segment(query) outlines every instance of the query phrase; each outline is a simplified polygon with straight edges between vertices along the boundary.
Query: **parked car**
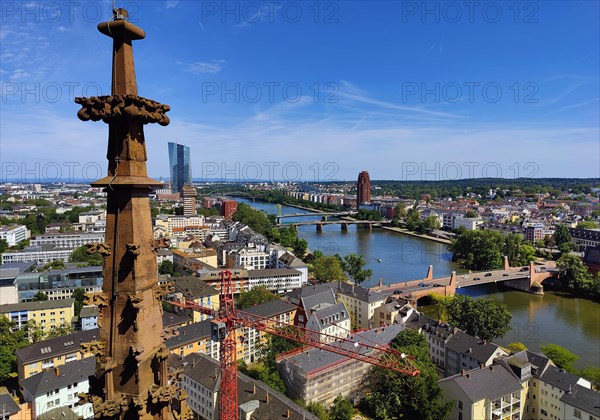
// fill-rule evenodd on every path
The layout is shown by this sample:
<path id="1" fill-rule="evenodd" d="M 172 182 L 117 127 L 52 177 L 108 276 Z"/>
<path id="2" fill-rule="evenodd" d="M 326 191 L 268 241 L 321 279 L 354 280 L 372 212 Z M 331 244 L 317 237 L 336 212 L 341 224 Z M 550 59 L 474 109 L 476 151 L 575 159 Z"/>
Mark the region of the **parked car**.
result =
<path id="1" fill-rule="evenodd" d="M 399 295 L 397 294 L 401 294 L 404 292 L 401 290 L 394 290 L 393 294 Z"/>
<path id="2" fill-rule="evenodd" d="M 472 280 L 477 281 L 482 279 L 480 277 L 476 277 Z"/>
<path id="3" fill-rule="evenodd" d="M 529 267 L 522 267 L 520 270 L 521 272 L 528 271 L 529 269 Z"/>
<path id="4" fill-rule="evenodd" d="M 486 277 L 491 277 L 492 275 L 492 273 L 487 273 L 483 276 Z"/>
<path id="5" fill-rule="evenodd" d="M 507 273 L 503 273 L 503 277 L 506 277 L 510 275 Z"/>
<path id="6" fill-rule="evenodd" d="M 418 286 L 423 287 L 427 287 L 427 284 L 423 282 L 422 282 L 418 284 L 420 285 Z"/>
<path id="7" fill-rule="evenodd" d="M 443 287 L 443 285 L 436 283 L 432 285 L 434 286 L 432 287 Z"/>

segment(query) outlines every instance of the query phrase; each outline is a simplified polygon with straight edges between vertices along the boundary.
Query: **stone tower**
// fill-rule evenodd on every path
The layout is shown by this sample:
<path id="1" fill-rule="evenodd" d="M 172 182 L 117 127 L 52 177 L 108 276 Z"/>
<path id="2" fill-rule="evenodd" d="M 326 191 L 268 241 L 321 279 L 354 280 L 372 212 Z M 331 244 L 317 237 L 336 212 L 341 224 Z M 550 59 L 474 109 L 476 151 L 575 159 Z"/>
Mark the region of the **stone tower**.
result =
<path id="1" fill-rule="evenodd" d="M 99 252 L 103 257 L 103 292 L 89 296 L 87 302 L 99 306 L 100 341 L 82 344 L 83 349 L 96 355 L 97 375 L 91 379 L 90 393 L 80 397 L 93 403 L 96 418 L 127 419 L 156 419 L 189 418 L 190 412 L 185 403 L 186 395 L 178 386 L 179 372 L 169 373 L 167 363 L 168 351 L 163 343 L 172 332 L 163 331 L 161 297 L 169 291 L 169 286 L 158 286 L 156 250 L 169 245 L 164 241 L 154 241 L 148 193 L 160 183 L 147 177 L 144 125 L 150 123 L 169 124 L 168 116 L 169 106 L 138 96 L 131 41 L 144 39 L 146 32 L 128 21 L 128 11 L 115 8 L 111 21 L 98 24 L 98 31 L 113 39 L 112 91 L 110 96 L 76 98 L 75 102 L 81 105 L 78 116 L 82 121 L 102 121 L 108 124 L 108 176 L 92 183 L 93 187 L 102 187 L 107 193 L 107 214 L 105 243 L 88 245 L 88 253 Z"/>

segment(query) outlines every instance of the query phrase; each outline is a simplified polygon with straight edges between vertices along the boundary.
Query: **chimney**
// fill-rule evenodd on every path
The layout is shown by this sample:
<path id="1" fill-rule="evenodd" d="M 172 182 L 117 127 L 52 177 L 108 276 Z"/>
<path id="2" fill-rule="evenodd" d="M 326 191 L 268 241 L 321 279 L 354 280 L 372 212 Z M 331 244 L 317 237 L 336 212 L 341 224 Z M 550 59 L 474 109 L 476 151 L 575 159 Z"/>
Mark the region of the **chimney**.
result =
<path id="1" fill-rule="evenodd" d="M 253 395 L 256 394 L 256 385 L 254 381 L 253 386 L 252 393 Z"/>
<path id="2" fill-rule="evenodd" d="M 55 373 L 57 377 L 60 377 L 60 367 L 56 367 L 55 369 Z"/>
<path id="3" fill-rule="evenodd" d="M 471 374 L 467 373 L 465 375 L 467 379 L 470 379 L 470 375 Z"/>
<path id="4" fill-rule="evenodd" d="M 268 391 L 267 389 L 266 396 L 266 401 L 264 401 L 268 404 L 270 401 L 270 396 Z"/>
<path id="5" fill-rule="evenodd" d="M 461 369 L 460 371 L 460 375 L 463 376 L 465 375 L 465 369 Z"/>
<path id="6" fill-rule="evenodd" d="M 291 413 L 289 409 L 286 410 L 285 418 L 289 418 L 291 417 Z"/>
<path id="7" fill-rule="evenodd" d="M 484 363 L 481 363 L 480 361 L 479 365 L 480 369 L 483 369 L 484 367 Z"/>
<path id="8" fill-rule="evenodd" d="M 493 365 L 490 365 L 489 367 L 490 371 L 493 371 Z"/>

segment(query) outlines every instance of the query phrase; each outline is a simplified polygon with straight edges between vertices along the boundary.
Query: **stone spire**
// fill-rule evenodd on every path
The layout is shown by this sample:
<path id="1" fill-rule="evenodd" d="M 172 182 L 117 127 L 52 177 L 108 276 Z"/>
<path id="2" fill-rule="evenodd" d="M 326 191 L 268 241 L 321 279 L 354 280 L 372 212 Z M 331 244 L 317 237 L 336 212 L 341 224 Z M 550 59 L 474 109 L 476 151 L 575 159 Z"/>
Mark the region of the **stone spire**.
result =
<path id="1" fill-rule="evenodd" d="M 96 377 L 91 381 L 90 394 L 81 397 L 93 403 L 96 418 L 126 419 L 154 419 L 189 418 L 190 412 L 185 403 L 186 395 L 178 386 L 178 374 L 169 374 L 167 360 L 169 353 L 164 344 L 169 332 L 163 331 L 161 297 L 169 292 L 169 286 L 158 286 L 156 249 L 169 246 L 166 241 L 154 241 L 153 236 L 149 198 L 150 189 L 161 185 L 147 176 L 146 163 L 147 157 L 143 127 L 149 123 L 169 124 L 169 106 L 138 96 L 132 47 L 132 41 L 144 39 L 146 32 L 128 21 L 128 12 L 123 9 L 115 9 L 111 21 L 98 24 L 98 30 L 113 39 L 112 91 L 110 96 L 76 98 L 75 102 L 81 105 L 78 116 L 81 120 L 103 121 L 109 125 L 108 146 L 108 176 L 90 184 L 95 187 L 103 187 L 107 194 L 107 214 L 105 243 L 88 245 L 88 252 L 103 254 L 103 292 L 88 296 L 89 303 L 98 305 L 100 334 L 99 341 L 82 345 L 82 350 L 95 353 L 97 361 Z"/>

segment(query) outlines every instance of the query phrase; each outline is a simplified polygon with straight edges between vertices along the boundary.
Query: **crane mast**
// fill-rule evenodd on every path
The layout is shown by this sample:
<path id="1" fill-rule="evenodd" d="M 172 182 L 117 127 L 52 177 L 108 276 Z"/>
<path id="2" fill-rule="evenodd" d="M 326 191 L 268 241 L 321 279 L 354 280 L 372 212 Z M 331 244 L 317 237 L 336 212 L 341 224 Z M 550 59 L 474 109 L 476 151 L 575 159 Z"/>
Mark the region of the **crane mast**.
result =
<path id="1" fill-rule="evenodd" d="M 218 310 L 201 306 L 186 298 L 184 302 L 173 301 L 172 304 L 182 308 L 197 311 L 212 317 L 211 324 L 211 340 L 220 342 L 220 360 L 221 382 L 219 394 L 219 411 L 221 420 L 238 420 L 238 405 L 236 343 L 235 333 L 237 328 L 242 327 L 251 328 L 289 339 L 309 346 L 318 348 L 411 376 L 417 376 L 420 372 L 412 363 L 413 357 L 398 351 L 386 345 L 369 344 L 348 338 L 342 338 L 297 326 L 291 325 L 275 320 L 235 309 L 234 288 L 230 271 L 224 269 L 221 274 L 220 304 Z"/>

